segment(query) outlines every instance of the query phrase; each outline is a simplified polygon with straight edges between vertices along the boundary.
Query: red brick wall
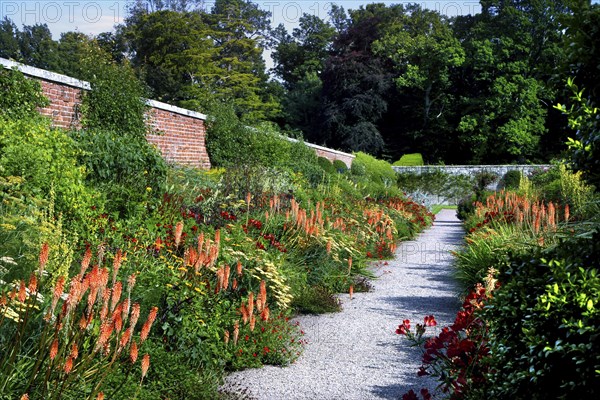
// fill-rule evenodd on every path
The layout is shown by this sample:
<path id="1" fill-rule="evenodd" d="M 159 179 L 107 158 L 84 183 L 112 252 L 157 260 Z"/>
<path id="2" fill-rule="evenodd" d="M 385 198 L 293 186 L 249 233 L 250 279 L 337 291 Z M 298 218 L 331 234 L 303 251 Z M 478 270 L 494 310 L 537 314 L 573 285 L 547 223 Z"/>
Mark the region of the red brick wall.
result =
<path id="1" fill-rule="evenodd" d="M 210 168 L 210 161 L 205 146 L 205 138 L 206 130 L 203 120 L 155 108 L 152 108 L 149 113 L 149 123 L 158 134 L 151 134 L 147 135 L 148 141 L 159 148 L 164 158 L 169 162 L 201 168 Z"/>
<path id="2" fill-rule="evenodd" d="M 53 122 L 53 126 L 67 129 L 76 128 L 80 128 L 79 105 L 81 102 L 81 95 L 82 89 L 44 80 L 40 80 L 44 95 L 50 100 L 50 105 L 40 110 L 41 114 L 51 117 Z"/>
<path id="3" fill-rule="evenodd" d="M 205 136 L 206 132 L 204 120 L 174 112 L 152 107 L 148 114 L 148 123 L 151 133 L 147 135 L 148 141 L 157 147 L 166 160 L 173 163 L 207 169 L 211 166 L 205 144 Z M 39 79 L 44 94 L 50 101 L 50 105 L 40 110 L 41 114 L 51 117 L 54 126 L 67 129 L 80 128 L 80 112 L 81 96 L 83 89 L 56 82 Z"/>

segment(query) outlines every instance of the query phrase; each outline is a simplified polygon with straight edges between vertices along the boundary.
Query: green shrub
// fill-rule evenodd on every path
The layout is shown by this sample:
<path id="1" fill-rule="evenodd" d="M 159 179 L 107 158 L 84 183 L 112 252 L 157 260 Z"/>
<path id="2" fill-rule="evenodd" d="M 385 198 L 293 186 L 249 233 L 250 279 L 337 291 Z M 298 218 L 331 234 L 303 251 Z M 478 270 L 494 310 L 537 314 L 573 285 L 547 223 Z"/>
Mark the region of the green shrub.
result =
<path id="1" fill-rule="evenodd" d="M 598 373 L 600 369 L 600 311 L 598 294 L 600 290 L 600 277 L 598 273 L 600 256 L 600 235 L 597 224 L 592 229 L 586 227 L 577 234 L 563 239 L 558 245 L 548 249 L 511 257 L 510 263 L 500 268 L 499 280 L 501 284 L 483 315 L 490 330 L 490 343 L 493 356 L 488 383 L 484 391 L 486 396 L 492 398 L 564 399 L 591 398 L 600 396 L 600 383 Z"/>
<path id="2" fill-rule="evenodd" d="M 522 178 L 522 172 L 518 170 L 509 170 L 502 178 L 500 182 L 502 187 L 509 190 L 514 190 L 518 189 Z"/>
<path id="3" fill-rule="evenodd" d="M 82 102 L 83 126 L 87 128 L 104 130 L 116 132 L 131 137 L 145 139 L 148 129 L 145 114 L 148 109 L 145 100 L 148 94 L 148 90 L 135 75 L 132 69 L 126 66 L 120 66 L 107 62 L 100 62 L 87 67 L 92 90 L 85 92 Z"/>
<path id="4" fill-rule="evenodd" d="M 78 163 L 78 158 L 81 154 L 76 143 L 62 130 L 50 128 L 50 123 L 47 119 L 36 118 L 16 121 L 8 121 L 0 119 L 0 166 L 3 176 L 22 178 L 20 191 L 26 196 L 42 199 L 49 199 L 52 190 L 55 194 L 55 206 L 57 213 L 62 213 L 65 217 L 79 219 L 83 218 L 84 213 L 93 203 L 93 193 L 85 186 L 86 169 Z"/>
<path id="5" fill-rule="evenodd" d="M 393 195 L 400 193 L 396 185 L 396 173 L 388 162 L 377 159 L 365 153 L 358 152 L 352 163 L 351 172 L 355 181 L 364 185 L 367 192 L 374 197 L 380 197 L 388 194 Z"/>
<path id="6" fill-rule="evenodd" d="M 166 177 L 167 167 L 158 150 L 148 143 L 146 139 L 142 137 L 127 135 L 114 131 L 99 129 L 88 129 L 71 132 L 71 136 L 75 139 L 81 151 L 80 156 L 80 163 L 86 166 L 88 173 L 87 180 L 103 194 L 107 212 L 119 214 L 123 217 L 138 214 L 146 208 L 148 201 L 157 200 L 163 193 Z"/>
<path id="7" fill-rule="evenodd" d="M 336 172 L 336 171 L 332 163 L 328 158 L 324 157 L 318 157 L 317 160 L 319 166 L 326 172 L 332 174 Z"/>
<path id="8" fill-rule="evenodd" d="M 343 174 L 347 172 L 348 170 L 348 168 L 345 162 L 344 162 L 341 160 L 337 159 L 333 161 L 333 166 L 335 171 L 341 174 Z"/>
<path id="9" fill-rule="evenodd" d="M 21 72 L 14 70 L 7 70 L 3 68 L 0 71 L 0 92 L 3 96 L 0 96 L 0 116 L 9 119 L 18 119 L 29 118 L 38 116 L 38 108 L 49 105 L 48 99 L 42 94 L 42 90 L 39 81 L 32 79 L 27 79 Z"/>
<path id="10" fill-rule="evenodd" d="M 206 145 L 213 167 L 230 167 L 245 164 L 257 164 L 267 167 L 283 167 L 290 164 L 290 150 L 292 143 L 286 140 L 272 124 L 264 123 L 256 127 L 250 127 L 240 120 L 231 105 L 220 103 L 216 103 L 210 109 L 210 118 L 207 122 L 207 132 Z"/>
<path id="11" fill-rule="evenodd" d="M 419 153 L 414 153 L 410 154 L 406 154 L 402 156 L 399 160 L 393 163 L 393 166 L 420 166 L 424 165 L 423 156 Z"/>

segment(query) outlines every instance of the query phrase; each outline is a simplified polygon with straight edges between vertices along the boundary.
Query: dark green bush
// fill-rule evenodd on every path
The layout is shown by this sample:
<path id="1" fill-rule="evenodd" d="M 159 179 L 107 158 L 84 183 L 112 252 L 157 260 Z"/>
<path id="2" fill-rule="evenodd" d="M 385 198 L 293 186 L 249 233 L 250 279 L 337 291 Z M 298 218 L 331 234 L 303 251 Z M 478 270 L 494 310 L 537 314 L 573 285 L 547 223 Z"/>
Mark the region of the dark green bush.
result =
<path id="1" fill-rule="evenodd" d="M 504 189 L 513 190 L 518 189 L 522 178 L 522 172 L 518 170 L 510 170 L 501 178 L 501 185 Z"/>
<path id="2" fill-rule="evenodd" d="M 347 164 L 342 161 L 337 159 L 333 161 L 333 166 L 336 172 L 343 174 L 347 172 L 348 170 Z"/>
<path id="3" fill-rule="evenodd" d="M 318 157 L 317 160 L 318 165 L 326 172 L 332 174 L 336 172 L 335 168 L 330 160 L 324 157 Z"/>
<path id="4" fill-rule="evenodd" d="M 490 343 L 493 356 L 490 377 L 485 389 L 486 397 L 497 399 L 564 399 L 595 398 L 600 395 L 600 334 L 600 311 L 598 294 L 600 290 L 600 233 L 597 224 L 592 229 L 586 228 L 574 235 L 564 239 L 556 246 L 549 249 L 514 257 L 508 267 L 501 268 L 499 276 L 501 287 L 495 291 L 492 301 L 485 310 L 484 317 L 490 330 Z"/>
<path id="5" fill-rule="evenodd" d="M 131 216 L 144 210 L 146 206 L 146 201 L 159 198 L 162 194 L 165 183 L 167 167 L 158 150 L 148 143 L 145 138 L 125 135 L 114 131 L 97 129 L 75 131 L 71 133 L 81 150 L 80 163 L 86 166 L 88 173 L 87 180 L 102 192 L 105 198 L 105 211 L 123 216 Z"/>
<path id="6" fill-rule="evenodd" d="M 399 192 L 396 183 L 397 178 L 396 173 L 388 162 L 377 159 L 365 153 L 358 152 L 352 163 L 351 170 L 352 179 L 356 182 L 364 185 L 367 192 L 373 197 L 380 197 L 386 195 L 397 195 Z"/>
<path id="7" fill-rule="evenodd" d="M 131 68 L 120 66 L 107 62 L 98 62 L 98 64 L 87 67 L 92 90 L 86 92 L 82 101 L 83 127 L 117 132 L 130 137 L 145 139 L 148 129 L 145 116 L 148 107 L 145 102 L 148 92 L 147 88 L 137 78 Z"/>
<path id="8" fill-rule="evenodd" d="M 0 93 L 3 93 L 0 97 L 0 116 L 10 119 L 18 119 L 29 118 L 38 116 L 38 107 L 43 107 L 49 104 L 48 100 L 42 93 L 41 86 L 39 82 L 35 80 L 26 78 L 21 72 L 14 70 L 7 70 L 2 68 L 0 71 Z"/>

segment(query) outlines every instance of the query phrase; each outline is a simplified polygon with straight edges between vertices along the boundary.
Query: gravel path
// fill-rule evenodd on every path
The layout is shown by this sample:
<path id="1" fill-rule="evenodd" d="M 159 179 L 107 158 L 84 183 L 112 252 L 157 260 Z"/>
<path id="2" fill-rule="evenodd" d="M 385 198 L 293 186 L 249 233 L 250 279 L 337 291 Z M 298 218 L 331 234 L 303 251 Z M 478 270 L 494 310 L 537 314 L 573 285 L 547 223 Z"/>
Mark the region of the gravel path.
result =
<path id="1" fill-rule="evenodd" d="M 449 252 L 461 244 L 463 230 L 453 210 L 441 210 L 433 226 L 425 231 L 414 241 L 403 242 L 398 248 L 394 260 L 374 265 L 374 271 L 379 278 L 373 282 L 373 290 L 366 293 L 355 293 L 351 301 L 347 294 L 340 296 L 343 306 L 343 312 L 314 316 L 302 316 L 297 319 L 305 332 L 308 343 L 302 356 L 292 365 L 284 368 L 270 366 L 233 373 L 227 377 L 227 386 L 242 390 L 249 398 L 261 400 L 291 400 L 295 399 L 334 400 L 399 399 L 406 391 L 427 386 L 432 388 L 433 384 L 415 375 L 420 363 L 420 350 L 408 346 L 408 342 L 394 332 L 398 325 L 405 318 L 421 323 L 424 316 L 434 314 L 439 323 L 438 327 L 451 324 L 460 304 L 451 278 L 451 256 Z"/>

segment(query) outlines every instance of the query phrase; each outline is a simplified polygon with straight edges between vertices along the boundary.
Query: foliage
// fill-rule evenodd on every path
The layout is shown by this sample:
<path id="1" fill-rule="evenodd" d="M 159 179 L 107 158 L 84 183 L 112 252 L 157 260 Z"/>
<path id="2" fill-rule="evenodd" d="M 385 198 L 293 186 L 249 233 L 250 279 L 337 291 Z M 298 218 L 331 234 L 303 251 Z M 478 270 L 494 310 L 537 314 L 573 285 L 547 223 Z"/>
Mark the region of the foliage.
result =
<path id="1" fill-rule="evenodd" d="M 394 166 L 420 166 L 424 165 L 423 158 L 421 154 L 422 153 L 413 153 L 409 154 L 405 154 L 397 161 L 392 164 Z"/>
<path id="2" fill-rule="evenodd" d="M 28 197 L 49 198 L 51 191 L 55 192 L 56 213 L 62 213 L 69 218 L 81 221 L 83 217 L 85 210 L 93 204 L 93 191 L 85 186 L 86 170 L 77 163 L 80 152 L 76 144 L 64 131 L 50 128 L 50 121 L 43 119 L 38 118 L 15 121 L 0 120 L 0 170 L 3 176 L 22 179 L 18 189 Z"/>
<path id="3" fill-rule="evenodd" d="M 580 91 L 572 79 L 569 78 L 567 85 L 573 93 L 573 97 L 571 99 L 573 103 L 569 109 L 563 105 L 559 104 L 555 107 L 566 114 L 569 118 L 569 127 L 577 132 L 575 139 L 569 138 L 567 144 L 570 150 L 570 156 L 573 167 L 576 171 L 582 171 L 586 180 L 592 185 L 596 187 L 600 187 L 600 176 L 599 172 L 598 150 L 600 139 L 599 120 L 600 122 L 600 113 L 590 100 L 583 99 L 583 90 Z"/>
<path id="4" fill-rule="evenodd" d="M 159 151 L 143 139 L 115 131 L 97 128 L 74 131 L 70 133 L 81 152 L 78 159 L 79 163 L 85 166 L 87 173 L 87 182 L 100 191 L 103 195 L 102 203 L 106 212 L 113 213 L 123 216 L 141 215 L 145 210 L 147 204 L 151 205 L 161 193 L 165 184 L 167 166 Z"/>
<path id="5" fill-rule="evenodd" d="M 337 172 L 343 174 L 347 172 L 348 170 L 348 168 L 345 162 L 344 162 L 341 160 L 337 159 L 332 162 L 335 172 Z"/>
<path id="6" fill-rule="evenodd" d="M 479 316 L 486 302 L 490 299 L 495 288 L 493 278 L 489 277 L 489 287 L 484 287 L 480 285 L 466 296 L 461 309 L 457 314 L 453 325 L 442 328 L 438 335 L 428 338 L 424 338 L 427 328 L 438 326 L 434 315 L 426 316 L 423 324 L 417 324 L 413 333 L 410 328 L 410 320 L 405 320 L 396 330 L 397 334 L 405 335 L 412 345 L 422 347 L 422 364 L 417 374 L 419 376 L 431 375 L 439 381 L 438 389 L 450 399 L 472 398 L 472 393 L 477 391 L 486 381 L 488 374 L 492 371 L 487 362 L 490 358 L 490 349 L 488 343 L 488 329 L 485 320 Z M 401 398 L 409 400 L 417 399 L 416 395 L 412 389 Z M 421 389 L 423 399 L 430 399 L 431 395 L 427 389 Z"/>
<path id="7" fill-rule="evenodd" d="M 397 178 L 396 173 L 388 162 L 377 159 L 365 153 L 358 152 L 352 163 L 351 172 L 354 180 L 364 185 L 374 192 L 370 194 L 375 197 L 386 192 L 393 194 L 397 194 L 397 189 L 395 183 Z"/>
<path id="8" fill-rule="evenodd" d="M 37 108 L 48 105 L 48 99 L 43 96 L 40 83 L 35 80 L 25 78 L 23 74 L 15 70 L 10 70 L 2 69 L 0 72 L 0 90 L 3 94 L 0 100 L 0 116 L 7 119 L 22 119 L 37 116 Z"/>
<path id="9" fill-rule="evenodd" d="M 500 269 L 498 279 L 502 286 L 496 293 L 483 315 L 490 325 L 490 346 L 494 357 L 489 367 L 495 372 L 488 375 L 489 383 L 481 392 L 492 398 L 575 398 L 583 396 L 593 396 L 599 392 L 598 368 L 600 364 L 598 356 L 599 343 L 597 333 L 600 319 L 597 306 L 600 283 L 598 276 L 598 226 L 585 226 L 578 227 L 579 234 L 564 236 L 557 245 L 545 250 L 541 249 L 526 255 L 513 257 L 508 265 Z"/>
<path id="10" fill-rule="evenodd" d="M 508 170 L 501 179 L 500 183 L 503 188 L 509 190 L 514 190 L 518 189 L 520 184 L 523 177 L 521 171 L 517 170 Z"/>
<path id="11" fill-rule="evenodd" d="M 415 197 L 422 193 L 431 196 L 436 196 L 436 202 L 442 202 L 446 200 L 458 204 L 459 200 L 467 196 L 473 192 L 473 183 L 472 178 L 466 175 L 451 175 L 438 170 L 433 172 L 427 172 L 419 174 L 407 173 L 398 173 L 398 187 L 404 191 L 410 196 Z"/>
<path id="12" fill-rule="evenodd" d="M 322 169 L 326 172 L 331 174 L 336 172 L 332 162 L 329 159 L 325 157 L 317 157 L 317 162 Z"/>
<path id="13" fill-rule="evenodd" d="M 146 122 L 145 114 L 148 108 L 145 103 L 146 89 L 136 77 L 130 68 L 118 66 L 107 62 L 99 62 L 99 64 L 87 66 L 91 77 L 91 90 L 86 93 L 82 101 L 83 127 L 90 129 L 100 129 L 114 132 L 130 138 L 144 139 L 148 129 Z M 90 62 L 98 62 L 98 60 L 91 60 Z"/>

